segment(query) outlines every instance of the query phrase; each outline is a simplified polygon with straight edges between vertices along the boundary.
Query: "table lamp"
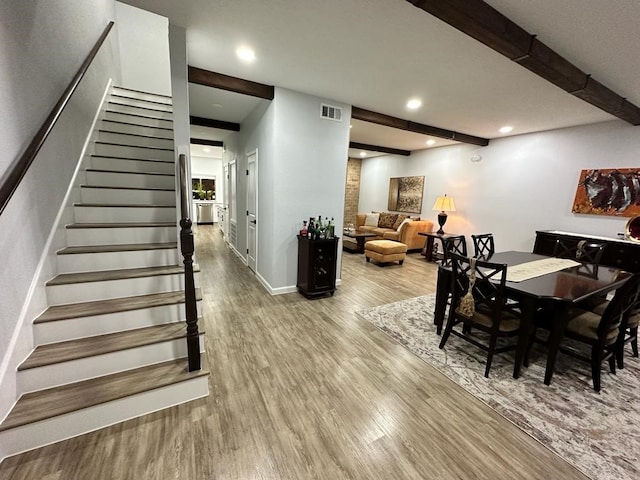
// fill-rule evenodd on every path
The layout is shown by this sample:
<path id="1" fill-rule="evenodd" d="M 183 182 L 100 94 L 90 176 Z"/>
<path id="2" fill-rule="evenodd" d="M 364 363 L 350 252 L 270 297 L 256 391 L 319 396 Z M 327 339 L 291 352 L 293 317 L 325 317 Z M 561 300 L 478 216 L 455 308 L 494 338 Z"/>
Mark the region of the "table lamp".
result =
<path id="1" fill-rule="evenodd" d="M 445 225 L 447 218 L 447 212 L 452 211 L 456 211 L 454 201 L 452 197 L 448 197 L 447 197 L 446 193 L 444 196 L 438 196 L 432 209 L 432 210 L 441 212 L 438 215 L 438 222 L 441 228 L 435 233 L 440 234 L 444 234 L 443 226 Z"/>

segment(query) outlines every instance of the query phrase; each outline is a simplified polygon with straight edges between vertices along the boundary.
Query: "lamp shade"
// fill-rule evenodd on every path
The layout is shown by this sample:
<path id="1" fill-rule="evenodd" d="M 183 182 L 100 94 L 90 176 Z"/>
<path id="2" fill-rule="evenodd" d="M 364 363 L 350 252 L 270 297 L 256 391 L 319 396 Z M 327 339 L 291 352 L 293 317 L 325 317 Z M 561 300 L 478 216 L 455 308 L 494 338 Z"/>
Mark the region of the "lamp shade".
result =
<path id="1" fill-rule="evenodd" d="M 452 197 L 448 197 L 446 194 L 443 196 L 438 196 L 432 209 L 432 210 L 437 211 L 441 211 L 445 212 L 452 211 L 456 211 L 454 200 Z"/>

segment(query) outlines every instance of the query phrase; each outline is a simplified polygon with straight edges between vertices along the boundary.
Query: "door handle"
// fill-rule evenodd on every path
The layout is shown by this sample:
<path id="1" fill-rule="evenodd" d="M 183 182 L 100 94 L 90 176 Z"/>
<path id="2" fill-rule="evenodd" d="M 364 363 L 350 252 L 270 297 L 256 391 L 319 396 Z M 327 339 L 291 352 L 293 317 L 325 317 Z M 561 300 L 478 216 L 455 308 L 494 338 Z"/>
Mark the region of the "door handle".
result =
<path id="1" fill-rule="evenodd" d="M 253 224 L 257 224 L 257 220 L 251 220 L 252 225 Z"/>

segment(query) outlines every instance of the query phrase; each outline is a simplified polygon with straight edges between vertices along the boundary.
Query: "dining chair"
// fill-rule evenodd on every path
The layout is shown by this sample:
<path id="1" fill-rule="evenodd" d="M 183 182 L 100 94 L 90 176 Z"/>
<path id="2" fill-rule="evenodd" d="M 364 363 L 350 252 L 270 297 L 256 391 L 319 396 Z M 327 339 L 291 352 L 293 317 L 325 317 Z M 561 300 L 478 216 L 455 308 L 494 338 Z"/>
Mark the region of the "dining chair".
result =
<path id="1" fill-rule="evenodd" d="M 639 356 L 638 351 L 638 343 L 637 338 L 640 321 L 640 293 L 638 293 L 638 301 L 626 314 L 620 329 L 616 351 L 616 358 L 617 368 L 624 369 L 624 349 L 626 344 L 631 344 L 632 352 L 633 356 L 637 358 Z M 594 305 L 590 309 L 593 313 L 602 315 L 608 306 L 610 302 L 606 300 Z"/>
<path id="2" fill-rule="evenodd" d="M 466 257 L 467 255 L 467 250 L 466 237 L 463 235 L 456 236 L 450 237 L 443 241 L 443 253 L 442 266 L 451 266 L 451 261 L 450 259 L 452 254 L 457 254 Z"/>
<path id="3" fill-rule="evenodd" d="M 599 265 L 606 245 L 604 243 L 590 242 L 582 240 L 576 244 L 563 241 L 562 239 L 557 239 L 554 248 L 553 255 L 554 257 L 574 259 L 584 264 L 588 264 Z"/>
<path id="4" fill-rule="evenodd" d="M 520 324 L 520 318 L 515 311 L 505 309 L 505 286 L 507 265 L 488 262 L 478 259 L 465 257 L 453 252 L 450 257 L 452 270 L 452 304 L 439 347 L 444 348 L 451 334 L 463 339 L 477 347 L 487 352 L 487 357 L 484 376 L 488 378 L 494 354 L 516 349 L 516 342 L 498 347 L 498 339 L 518 336 Z M 471 333 L 471 327 L 475 330 L 479 330 L 488 334 L 488 342 L 483 343 L 480 337 Z M 467 304 L 464 299 L 470 299 L 467 293 L 471 294 L 474 306 L 473 311 L 466 311 L 462 306 Z M 453 328 L 460 325 L 460 329 Z"/>
<path id="5" fill-rule="evenodd" d="M 640 274 L 635 274 L 626 281 L 621 287 L 617 289 L 611 301 L 607 302 L 601 314 L 590 310 L 578 309 L 570 309 L 567 313 L 569 319 L 563 336 L 591 347 L 591 354 L 587 356 L 579 350 L 565 345 L 560 346 L 559 351 L 590 363 L 594 391 L 601 391 L 601 365 L 604 361 L 608 362 L 611 373 L 616 374 L 616 358 L 624 338 L 625 323 L 640 300 Z M 525 357 L 525 364 L 528 363 L 529 349 L 536 338 L 536 331 L 539 324 L 536 324 Z"/>
<path id="6" fill-rule="evenodd" d="M 474 247 L 474 257 L 481 259 L 488 260 L 492 257 L 495 252 L 495 247 L 493 235 L 492 233 L 485 234 L 471 235 L 473 241 Z"/>

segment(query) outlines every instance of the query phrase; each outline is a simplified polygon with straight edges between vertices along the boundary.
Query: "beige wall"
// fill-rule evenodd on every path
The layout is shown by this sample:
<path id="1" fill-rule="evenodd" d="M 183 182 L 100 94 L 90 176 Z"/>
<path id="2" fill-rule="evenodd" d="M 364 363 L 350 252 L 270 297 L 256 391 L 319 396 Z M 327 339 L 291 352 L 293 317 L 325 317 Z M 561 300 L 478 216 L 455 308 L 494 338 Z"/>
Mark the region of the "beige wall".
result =
<path id="1" fill-rule="evenodd" d="M 356 215 L 358 212 L 360 185 L 360 179 L 362 160 L 358 158 L 348 158 L 345 192 L 344 213 L 344 227 L 351 223 L 355 224 Z"/>

